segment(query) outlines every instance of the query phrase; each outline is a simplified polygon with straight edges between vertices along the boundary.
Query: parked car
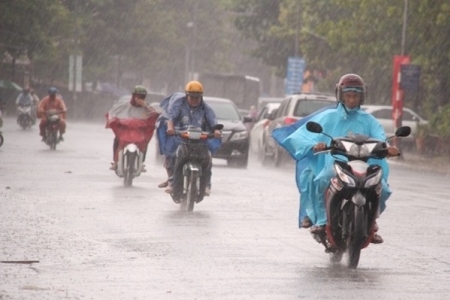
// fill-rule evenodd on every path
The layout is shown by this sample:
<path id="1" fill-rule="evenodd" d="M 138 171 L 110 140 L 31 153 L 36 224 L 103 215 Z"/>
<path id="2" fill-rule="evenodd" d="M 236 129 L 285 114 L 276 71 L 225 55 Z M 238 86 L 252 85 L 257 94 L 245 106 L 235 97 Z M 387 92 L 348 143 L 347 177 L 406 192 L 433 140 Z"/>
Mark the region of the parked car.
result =
<path id="1" fill-rule="evenodd" d="M 331 105 L 336 104 L 336 99 L 334 95 L 317 93 L 302 93 L 291 95 L 281 102 L 279 108 L 272 112 L 270 117 L 271 121 L 268 125 L 268 129 L 265 133 L 263 140 L 262 155 L 262 163 L 265 164 L 272 162 L 277 167 L 281 166 L 287 159 L 289 156 L 286 151 L 275 142 L 271 135 L 273 130 L 280 127 L 290 125 L 294 123 L 303 117 L 307 116 L 312 113 L 325 107 Z"/>
<path id="2" fill-rule="evenodd" d="M 280 103 L 285 99 L 282 97 L 259 97 L 258 100 L 258 106 L 257 104 L 258 111 L 261 111 L 264 107 L 266 104 L 271 103 Z"/>
<path id="3" fill-rule="evenodd" d="M 271 114 L 275 110 L 280 106 L 280 101 L 275 103 L 265 103 L 265 104 L 260 111 L 255 121 L 253 128 L 250 133 L 250 148 L 253 153 L 257 154 L 258 159 L 261 160 L 263 152 L 263 142 L 264 136 L 268 136 L 267 132 L 270 119 L 269 119 Z"/>
<path id="4" fill-rule="evenodd" d="M 386 105 L 363 105 L 361 108 L 370 113 L 380 122 L 384 129 L 387 137 L 393 136 L 395 132 L 396 128 L 392 116 L 392 106 Z M 413 144 L 415 140 L 417 133 L 417 124 L 423 125 L 429 122 L 417 114 L 417 113 L 410 109 L 404 107 L 403 110 L 402 122 L 402 126 L 407 126 L 411 127 L 411 133 L 408 137 L 402 138 L 402 141 L 409 144 Z"/>
<path id="5" fill-rule="evenodd" d="M 250 122 L 254 119 L 242 116 L 233 101 L 229 99 L 213 97 L 205 97 L 203 99 L 215 112 L 219 123 L 224 125 L 222 132 L 222 146 L 213 154 L 213 158 L 224 159 L 226 160 L 228 165 L 241 168 L 246 168 L 248 164 L 249 148 L 249 134 L 244 123 Z"/>

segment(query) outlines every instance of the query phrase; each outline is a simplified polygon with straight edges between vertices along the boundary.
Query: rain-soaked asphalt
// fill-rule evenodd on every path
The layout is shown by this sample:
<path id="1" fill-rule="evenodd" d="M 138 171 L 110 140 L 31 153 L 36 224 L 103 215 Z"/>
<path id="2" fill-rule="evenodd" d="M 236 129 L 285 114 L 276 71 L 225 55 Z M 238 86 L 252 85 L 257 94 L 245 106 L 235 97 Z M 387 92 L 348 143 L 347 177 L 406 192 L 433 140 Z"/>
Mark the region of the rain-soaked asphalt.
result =
<path id="1" fill-rule="evenodd" d="M 196 206 L 193 213 L 180 212 L 177 205 L 156 185 L 165 179 L 165 172 L 159 163 L 154 163 L 154 147 L 152 142 L 147 160 L 147 173 L 136 179 L 132 188 L 124 188 L 120 179 L 108 169 L 112 154 L 112 133 L 99 123 L 88 124 L 69 122 L 65 142 L 52 152 L 39 139 L 36 126 L 28 131 L 21 130 L 12 119 L 6 119 L 3 129 L 5 143 L 0 149 L 0 260 L 10 263 L 0 263 L 0 299 L 448 299 L 450 290 L 450 200 L 450 176 L 443 173 L 438 174 L 409 168 L 407 163 L 392 162 L 390 183 L 394 191 L 387 209 L 378 222 L 385 241 L 383 245 L 371 245 L 363 251 L 358 270 L 348 270 L 344 264 L 332 265 L 322 247 L 313 240 L 307 231 L 297 229 L 298 198 L 292 168 L 264 168 L 252 160 L 247 170 L 227 168 L 221 160 L 214 162 L 212 196 Z M 27 261 L 40 261 L 32 264 L 16 263 Z"/>

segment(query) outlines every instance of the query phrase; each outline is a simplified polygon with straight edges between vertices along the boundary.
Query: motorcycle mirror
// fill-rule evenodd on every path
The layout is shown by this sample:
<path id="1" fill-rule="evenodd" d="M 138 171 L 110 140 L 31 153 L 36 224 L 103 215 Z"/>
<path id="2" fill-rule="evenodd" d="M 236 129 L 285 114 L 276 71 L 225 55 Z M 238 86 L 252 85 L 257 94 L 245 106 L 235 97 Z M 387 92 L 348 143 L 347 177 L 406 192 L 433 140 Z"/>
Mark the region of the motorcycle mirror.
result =
<path id="1" fill-rule="evenodd" d="M 395 132 L 395 136 L 400 137 L 405 137 L 409 136 L 411 132 L 411 128 L 408 126 L 404 126 L 397 128 L 397 130 Z"/>
<path id="2" fill-rule="evenodd" d="M 224 126 L 223 124 L 216 124 L 213 129 L 216 130 L 222 130 Z"/>
<path id="3" fill-rule="evenodd" d="M 306 123 L 306 127 L 308 131 L 316 133 L 322 133 L 323 130 L 321 125 L 315 122 L 311 121 L 310 121 Z"/>

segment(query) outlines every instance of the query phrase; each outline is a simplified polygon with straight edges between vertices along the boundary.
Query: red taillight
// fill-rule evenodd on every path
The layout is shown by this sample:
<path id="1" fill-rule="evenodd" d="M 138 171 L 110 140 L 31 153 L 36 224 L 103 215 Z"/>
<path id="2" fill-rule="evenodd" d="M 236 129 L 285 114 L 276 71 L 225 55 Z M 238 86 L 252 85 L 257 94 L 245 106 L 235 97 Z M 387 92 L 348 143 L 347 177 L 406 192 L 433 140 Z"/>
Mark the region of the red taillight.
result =
<path id="1" fill-rule="evenodd" d="M 297 119 L 289 117 L 286 117 L 284 121 L 284 125 L 290 125 L 296 122 L 297 120 Z"/>

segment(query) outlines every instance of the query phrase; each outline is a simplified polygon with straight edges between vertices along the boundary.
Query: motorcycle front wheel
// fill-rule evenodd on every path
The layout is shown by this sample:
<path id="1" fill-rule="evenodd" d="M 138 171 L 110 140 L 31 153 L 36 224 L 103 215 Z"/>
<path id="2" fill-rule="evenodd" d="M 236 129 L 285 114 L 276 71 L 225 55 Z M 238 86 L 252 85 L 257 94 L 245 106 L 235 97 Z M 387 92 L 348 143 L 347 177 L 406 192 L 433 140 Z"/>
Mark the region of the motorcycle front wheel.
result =
<path id="1" fill-rule="evenodd" d="M 188 185 L 187 196 L 185 201 L 187 206 L 187 211 L 193 211 L 195 203 L 196 203 L 198 191 L 197 188 L 197 174 L 193 173 L 191 173 L 189 177 Z"/>
<path id="2" fill-rule="evenodd" d="M 348 268 L 355 269 L 357 268 L 359 262 L 361 250 L 363 245 L 366 238 L 366 224 L 367 226 L 364 207 L 359 208 L 355 206 L 354 211 L 354 217 L 352 221 L 351 228 L 351 233 L 347 241 L 348 260 L 347 264 Z"/>
<path id="3" fill-rule="evenodd" d="M 49 141 L 50 149 L 52 150 L 56 150 L 57 138 L 57 131 L 52 131 L 50 134 L 50 143 Z"/>
<path id="4" fill-rule="evenodd" d="M 135 153 L 128 153 L 126 157 L 126 166 L 124 166 L 124 172 L 125 170 L 124 179 L 124 186 L 128 187 L 133 185 L 132 184 L 133 178 L 135 170 L 134 165 L 135 165 L 136 155 Z"/>

